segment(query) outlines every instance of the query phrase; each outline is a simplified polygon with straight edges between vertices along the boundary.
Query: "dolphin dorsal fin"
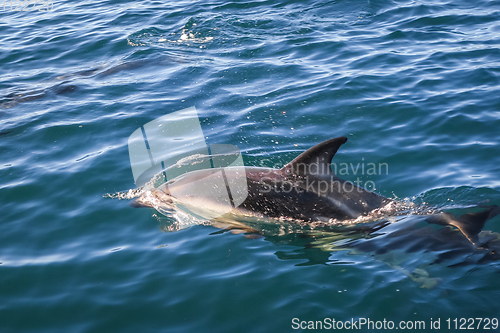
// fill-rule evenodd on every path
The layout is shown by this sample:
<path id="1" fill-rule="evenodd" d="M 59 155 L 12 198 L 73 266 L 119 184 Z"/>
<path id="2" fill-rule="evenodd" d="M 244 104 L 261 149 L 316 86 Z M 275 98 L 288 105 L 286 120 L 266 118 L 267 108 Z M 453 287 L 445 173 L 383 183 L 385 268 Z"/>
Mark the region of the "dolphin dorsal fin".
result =
<path id="1" fill-rule="evenodd" d="M 286 174 L 304 175 L 313 173 L 318 175 L 325 174 L 331 174 L 331 161 L 334 156 L 340 147 L 342 145 L 347 141 L 347 137 L 339 137 L 322 142 L 314 146 L 301 154 L 281 169 Z"/>

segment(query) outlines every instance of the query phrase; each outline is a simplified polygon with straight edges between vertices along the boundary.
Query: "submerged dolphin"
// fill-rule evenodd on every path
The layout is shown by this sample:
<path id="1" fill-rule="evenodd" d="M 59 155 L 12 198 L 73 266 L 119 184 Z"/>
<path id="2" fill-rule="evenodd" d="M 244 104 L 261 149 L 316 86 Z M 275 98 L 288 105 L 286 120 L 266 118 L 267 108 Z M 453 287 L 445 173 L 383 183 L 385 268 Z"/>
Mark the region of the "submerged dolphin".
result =
<path id="1" fill-rule="evenodd" d="M 356 222 L 357 219 L 370 216 L 373 212 L 395 204 L 393 200 L 368 191 L 338 177 L 332 172 L 331 162 L 339 147 L 347 141 L 347 137 L 338 137 L 321 143 L 309 149 L 280 169 L 252 167 L 240 168 L 208 169 L 189 172 L 167 182 L 156 189 L 146 191 L 130 205 L 137 207 L 151 207 L 163 212 L 179 204 L 195 215 L 203 216 L 202 211 L 223 212 L 227 210 L 216 197 L 197 189 L 197 181 L 214 177 L 222 177 L 229 192 L 242 176 L 246 183 L 244 190 L 248 191 L 244 201 L 235 203 L 231 199 L 231 214 L 295 220 L 311 223 L 321 222 L 335 225 L 347 220 Z M 427 219 L 429 223 L 454 226 L 460 230 L 473 245 L 480 246 L 478 235 L 486 221 L 500 213 L 500 206 L 484 206 L 482 211 L 457 217 L 450 213 L 431 214 Z"/>
<path id="2" fill-rule="evenodd" d="M 62 82 L 46 88 L 23 92 L 12 93 L 0 99 L 5 101 L 0 103 L 0 109 L 5 109 L 17 106 L 19 103 L 28 102 L 44 98 L 54 95 L 61 95 L 70 93 L 77 90 L 77 86 L 69 83 L 74 78 L 89 77 L 104 78 L 123 71 L 130 71 L 150 66 L 166 66 L 170 65 L 174 62 L 186 62 L 181 59 L 176 59 L 166 56 L 162 56 L 151 59 L 142 59 L 126 61 L 120 63 L 112 66 L 103 65 L 90 69 L 78 71 L 74 73 L 59 76 L 55 79 L 64 81 Z"/>

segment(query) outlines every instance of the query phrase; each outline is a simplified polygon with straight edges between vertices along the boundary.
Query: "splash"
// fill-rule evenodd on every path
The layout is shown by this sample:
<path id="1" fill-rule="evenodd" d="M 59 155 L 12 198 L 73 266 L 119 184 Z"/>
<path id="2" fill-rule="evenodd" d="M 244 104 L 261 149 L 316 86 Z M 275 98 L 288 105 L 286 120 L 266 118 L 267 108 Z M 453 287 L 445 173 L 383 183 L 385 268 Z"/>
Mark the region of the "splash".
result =
<path id="1" fill-rule="evenodd" d="M 102 196 L 105 198 L 115 199 L 122 200 L 131 200 L 139 197 L 143 194 L 147 192 L 151 192 L 151 190 L 156 188 L 155 184 L 164 179 L 163 172 L 159 172 L 152 177 L 147 183 L 142 186 L 135 189 L 129 189 L 128 191 L 124 191 L 113 193 L 107 193 Z"/>
<path id="2" fill-rule="evenodd" d="M 174 165 L 171 167 L 179 167 L 188 165 L 192 165 L 199 164 L 211 158 L 211 156 L 209 155 L 199 154 L 195 154 L 181 159 Z M 218 155 L 212 155 L 215 156 L 220 156 Z"/>
<path id="3" fill-rule="evenodd" d="M 181 35 L 179 39 L 176 41 L 171 41 L 174 42 L 180 43 L 184 42 L 203 43 L 205 43 L 211 41 L 215 38 L 211 37 L 199 37 L 195 36 L 199 33 L 194 33 L 190 31 L 187 29 L 182 29 Z M 159 42 L 166 41 L 168 41 L 164 38 L 160 38 Z M 192 25 L 196 25 L 195 23 Z"/>

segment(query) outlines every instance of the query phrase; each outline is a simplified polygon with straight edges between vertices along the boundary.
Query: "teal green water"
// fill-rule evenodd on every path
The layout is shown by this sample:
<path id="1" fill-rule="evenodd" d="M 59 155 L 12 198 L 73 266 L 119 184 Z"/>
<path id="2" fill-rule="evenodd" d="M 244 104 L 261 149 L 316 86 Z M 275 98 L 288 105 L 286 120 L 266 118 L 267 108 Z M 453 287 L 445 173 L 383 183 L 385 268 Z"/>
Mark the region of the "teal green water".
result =
<path id="1" fill-rule="evenodd" d="M 433 238 L 426 248 L 426 224 L 411 215 L 392 225 L 386 234 L 339 249 L 332 235 L 310 239 L 295 233 L 250 239 L 201 224 L 175 232 L 164 232 L 168 220 L 152 210 L 130 208 L 127 201 L 107 199 L 103 195 L 135 188 L 126 141 L 135 129 L 159 117 L 195 105 L 208 143 L 233 144 L 244 152 L 246 165 L 283 165 L 314 144 L 343 134 L 349 139 L 335 158 L 338 163 L 388 163 L 388 174 L 361 175 L 361 182 L 373 181 L 379 194 L 438 206 L 462 207 L 485 201 L 500 205 L 500 4 L 496 1 L 254 1 L 212 1 L 157 2 L 107 1 L 53 2 L 53 12 L 14 12 L 7 6 L 0 14 L 0 198 L 2 214 L 0 228 L 0 332 L 295 332 L 292 319 L 315 321 L 330 318 L 345 321 L 368 318 L 374 321 L 424 321 L 428 332 L 430 321 L 440 318 L 443 332 L 448 318 L 499 318 L 500 272 L 499 262 L 481 260 L 481 255 L 450 241 Z M 410 271 L 423 269 L 436 284 L 427 289 Z M 487 222 L 485 230 L 500 233 L 499 218 Z M 414 230 L 399 240 L 394 233 L 399 227 Z M 364 328 L 360 331 L 385 331 Z"/>

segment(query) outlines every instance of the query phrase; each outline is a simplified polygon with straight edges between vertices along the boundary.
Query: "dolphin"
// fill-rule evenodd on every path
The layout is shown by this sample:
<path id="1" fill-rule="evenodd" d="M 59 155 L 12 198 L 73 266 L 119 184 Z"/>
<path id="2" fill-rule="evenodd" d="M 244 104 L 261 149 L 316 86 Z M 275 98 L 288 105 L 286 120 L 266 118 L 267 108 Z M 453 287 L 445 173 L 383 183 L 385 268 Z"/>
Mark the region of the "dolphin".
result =
<path id="1" fill-rule="evenodd" d="M 36 90 L 20 94 L 20 93 L 6 95 L 7 102 L 0 103 L 0 109 L 5 109 L 13 107 L 20 103 L 32 101 L 44 98 L 50 95 L 62 95 L 74 92 L 77 88 L 75 85 L 60 83 L 49 88 Z"/>
<path id="2" fill-rule="evenodd" d="M 336 176 L 332 171 L 331 162 L 338 149 L 347 142 L 347 138 L 342 136 L 322 142 L 307 150 L 280 169 L 256 167 L 235 167 L 206 169 L 188 172 L 169 181 L 156 188 L 145 191 L 134 201 L 130 205 L 134 207 L 147 207 L 154 208 L 163 213 L 179 206 L 196 216 L 209 216 L 219 217 L 229 210 L 232 216 L 254 216 L 262 218 L 285 219 L 308 224 L 320 223 L 331 226 L 344 225 L 346 220 L 350 226 L 387 212 L 395 212 L 396 201 L 366 190 Z M 478 235 L 487 221 L 500 213 L 500 207 L 493 205 L 480 207 L 482 211 L 465 214 L 457 217 L 451 213 L 428 211 L 427 223 L 456 227 L 474 246 L 481 247 Z M 244 199 L 235 203 L 232 197 L 230 210 L 227 203 L 221 203 L 217 196 L 200 190 L 198 181 L 219 176 L 224 182 L 228 192 L 233 191 L 233 198 L 246 191 Z M 358 223 L 360 231 L 367 229 L 375 230 L 382 226 L 375 224 Z M 234 192 L 235 185 L 243 178 L 246 185 Z M 258 232 L 253 229 L 240 226 L 243 231 Z M 211 211 L 212 215 L 204 215 L 202 211 Z"/>
<path id="3" fill-rule="evenodd" d="M 5 109 L 15 107 L 20 103 L 33 101 L 53 95 L 62 95 L 74 92 L 78 87 L 70 83 L 74 78 L 94 77 L 100 79 L 108 77 L 123 71 L 130 71 L 150 66 L 168 66 L 175 62 L 180 63 L 187 62 L 182 59 L 178 59 L 168 56 L 161 56 L 150 59 L 142 59 L 126 61 L 111 66 L 103 65 L 90 69 L 83 70 L 68 74 L 60 75 L 55 79 L 62 82 L 46 88 L 23 92 L 18 92 L 9 94 L 3 97 L 6 101 L 0 103 L 0 109 Z"/>

